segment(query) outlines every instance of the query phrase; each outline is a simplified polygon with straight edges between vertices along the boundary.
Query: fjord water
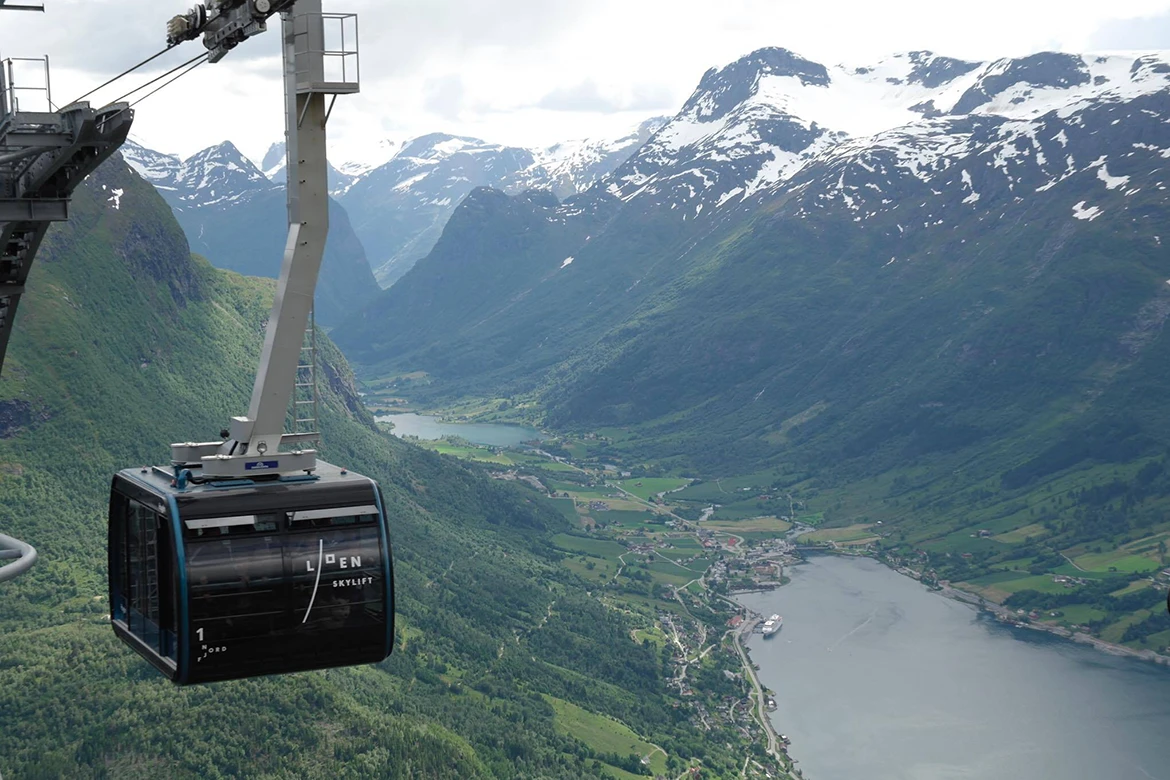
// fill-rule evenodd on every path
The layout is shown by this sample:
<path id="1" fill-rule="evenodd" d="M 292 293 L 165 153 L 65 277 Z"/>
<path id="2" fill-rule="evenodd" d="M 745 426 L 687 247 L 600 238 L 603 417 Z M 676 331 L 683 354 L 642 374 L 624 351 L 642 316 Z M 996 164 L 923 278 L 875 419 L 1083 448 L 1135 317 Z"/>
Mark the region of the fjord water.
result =
<path id="1" fill-rule="evenodd" d="M 414 436 L 424 440 L 436 440 L 448 436 L 456 436 L 476 444 L 499 447 L 515 446 L 523 442 L 544 439 L 540 431 L 532 427 L 508 424 L 482 423 L 444 423 L 434 416 L 404 413 L 377 416 L 378 422 L 389 422 L 394 425 L 393 434 L 400 437 L 407 436 Z"/>
<path id="2" fill-rule="evenodd" d="M 1005 626 L 977 613 L 973 608 L 945 598 L 871 560 L 817 556 L 789 571 L 792 583 L 772 593 L 743 595 L 740 601 L 758 613 L 784 615 L 782 632 L 767 640 L 755 634 L 747 643 L 763 684 L 775 691 L 778 708 L 771 718 L 777 730 L 791 740 L 790 752 L 809 780 L 953 780 L 1144 780 L 1170 778 L 1170 669 L 1137 660 L 1115 657 L 1041 632 Z"/>

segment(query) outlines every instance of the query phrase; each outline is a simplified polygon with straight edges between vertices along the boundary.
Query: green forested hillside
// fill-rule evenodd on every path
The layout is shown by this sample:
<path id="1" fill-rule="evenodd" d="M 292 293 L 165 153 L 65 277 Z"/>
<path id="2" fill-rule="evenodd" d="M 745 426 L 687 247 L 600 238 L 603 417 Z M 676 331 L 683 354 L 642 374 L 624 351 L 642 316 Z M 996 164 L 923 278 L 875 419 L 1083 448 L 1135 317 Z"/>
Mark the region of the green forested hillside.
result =
<path id="1" fill-rule="evenodd" d="M 531 490 L 487 479 L 475 469 L 376 433 L 358 402 L 351 375 L 335 350 L 326 348 L 325 457 L 377 477 L 385 490 L 396 562 L 398 638 L 395 653 L 381 665 L 175 689 L 112 637 L 105 594 L 105 507 L 111 472 L 128 465 L 165 461 L 169 442 L 213 437 L 229 416 L 246 407 L 272 284 L 223 272 L 189 256 L 182 233 L 159 196 L 118 161 L 105 166 L 78 192 L 71 221 L 52 230 L 34 268 L 0 386 L 0 529 L 36 545 L 42 558 L 30 574 L 0 589 L 0 770 L 5 778 L 120 777 L 565 777 L 618 774 L 627 757 L 599 756 L 557 726 L 549 696 L 614 718 L 673 754 L 700 756 L 718 775 L 739 765 L 723 742 L 704 739 L 664 693 L 662 659 L 652 645 L 632 642 L 628 617 L 590 597 L 547 539 L 566 523 Z"/>

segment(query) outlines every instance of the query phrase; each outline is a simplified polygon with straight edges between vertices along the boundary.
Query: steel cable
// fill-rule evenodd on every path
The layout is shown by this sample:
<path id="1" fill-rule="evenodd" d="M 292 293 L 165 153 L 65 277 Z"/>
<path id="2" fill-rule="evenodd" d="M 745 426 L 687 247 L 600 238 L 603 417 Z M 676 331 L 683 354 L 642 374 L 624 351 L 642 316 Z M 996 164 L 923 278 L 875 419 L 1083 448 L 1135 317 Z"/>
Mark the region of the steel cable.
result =
<path id="1" fill-rule="evenodd" d="M 89 97 L 98 91 L 135 71 L 175 48 L 179 44 L 174 44 L 160 51 L 120 74 L 110 79 L 81 96 L 70 102 L 77 103 Z"/>
<path id="2" fill-rule="evenodd" d="M 154 94 L 173 83 L 207 61 L 207 54 L 203 54 L 163 75 L 164 76 L 174 72 L 180 68 L 187 68 L 175 76 L 139 98 L 129 105 L 104 120 L 111 121 L 125 112 L 129 110 Z M 143 84 L 139 89 L 150 84 Z M 153 80 L 158 82 L 158 79 Z M 128 95 L 134 93 L 127 93 Z"/>
<path id="3" fill-rule="evenodd" d="M 110 102 L 115 103 L 121 102 L 129 97 L 145 88 L 162 80 L 174 73 L 193 64 L 197 65 L 202 63 L 209 55 L 205 52 L 165 72 L 159 76 L 143 84 Z M 139 102 L 150 94 L 158 91 L 157 89 L 135 102 Z"/>

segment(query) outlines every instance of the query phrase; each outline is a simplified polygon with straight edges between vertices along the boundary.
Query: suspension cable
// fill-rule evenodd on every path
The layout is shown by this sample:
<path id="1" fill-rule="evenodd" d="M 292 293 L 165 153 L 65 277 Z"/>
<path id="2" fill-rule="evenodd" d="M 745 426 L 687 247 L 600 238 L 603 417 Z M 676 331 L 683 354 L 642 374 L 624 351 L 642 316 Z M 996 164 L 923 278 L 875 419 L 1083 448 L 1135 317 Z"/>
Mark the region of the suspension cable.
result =
<path id="1" fill-rule="evenodd" d="M 180 44 L 173 44 L 160 51 L 120 74 L 110 79 L 81 96 L 70 102 L 77 103 L 87 98 L 107 86 L 137 70 L 142 67 L 168 52 Z"/>
<path id="2" fill-rule="evenodd" d="M 178 70 L 185 68 L 171 79 L 161 84 L 112 116 L 108 121 L 127 111 L 189 73 L 206 62 L 209 55 L 205 53 L 169 71 L 162 78 Z M 155 79 L 138 88 L 135 92 L 159 80 Z M 132 92 L 122 97 L 128 97 Z M 118 100 L 113 102 L 120 102 L 122 98 Z"/>
<path id="3" fill-rule="evenodd" d="M 147 98 L 173 83 L 208 61 L 209 54 L 205 53 L 187 63 L 190 67 L 179 73 L 172 79 L 162 84 L 136 100 L 131 105 L 131 107 L 136 106 Z"/>
<path id="4" fill-rule="evenodd" d="M 193 64 L 200 64 L 207 59 L 208 53 L 204 52 L 195 57 L 167 71 L 155 78 L 141 85 L 110 102 L 115 103 L 121 102 L 138 92 L 166 78 L 176 72 Z"/>

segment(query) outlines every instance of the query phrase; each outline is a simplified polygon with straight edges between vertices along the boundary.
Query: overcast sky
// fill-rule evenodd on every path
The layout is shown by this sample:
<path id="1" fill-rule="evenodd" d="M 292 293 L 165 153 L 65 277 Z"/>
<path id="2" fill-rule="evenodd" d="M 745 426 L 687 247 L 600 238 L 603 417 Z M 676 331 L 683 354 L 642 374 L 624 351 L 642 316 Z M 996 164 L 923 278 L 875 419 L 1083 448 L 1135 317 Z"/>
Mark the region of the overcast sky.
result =
<path id="1" fill-rule="evenodd" d="M 781 46 L 823 63 L 865 64 L 890 53 L 918 49 L 981 60 L 1045 50 L 1170 49 L 1170 0 L 983 0 L 961 4 L 950 0 L 570 0 L 325 0 L 325 11 L 360 14 L 362 95 L 340 98 L 329 127 L 335 162 L 366 156 L 379 139 L 403 139 L 439 130 L 517 145 L 547 145 L 564 139 L 621 133 L 645 117 L 676 112 L 708 67 L 723 65 L 761 46 Z M 206 65 L 144 102 L 137 110 L 134 135 L 154 149 L 186 155 L 228 138 L 256 160 L 284 132 L 278 24 L 246 43 L 217 65 Z M 54 103 L 62 104 L 164 47 L 166 19 L 189 8 L 191 0 L 43 0 L 47 13 L 0 12 L 0 57 L 51 55 Z M 93 102 L 106 102 L 202 51 L 201 43 L 191 42 L 155 62 L 162 67 L 142 71 L 94 95 Z"/>

